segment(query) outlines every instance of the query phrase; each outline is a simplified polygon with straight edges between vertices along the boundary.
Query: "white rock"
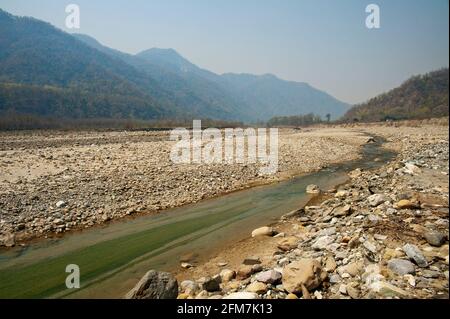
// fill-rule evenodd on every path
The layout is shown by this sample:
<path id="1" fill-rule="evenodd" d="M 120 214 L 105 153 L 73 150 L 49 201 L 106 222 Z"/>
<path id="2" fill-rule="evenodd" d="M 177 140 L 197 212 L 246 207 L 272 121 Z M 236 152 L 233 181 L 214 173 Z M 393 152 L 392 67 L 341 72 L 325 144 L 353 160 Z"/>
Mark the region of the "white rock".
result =
<path id="1" fill-rule="evenodd" d="M 323 250 L 327 248 L 334 240 L 329 236 L 321 236 L 323 237 L 319 237 L 311 247 L 316 250 Z"/>
<path id="2" fill-rule="evenodd" d="M 272 227 L 265 226 L 256 229 L 252 231 L 252 237 L 263 236 L 272 236 L 274 232 Z"/>
<path id="3" fill-rule="evenodd" d="M 63 201 L 59 201 L 56 203 L 56 207 L 59 208 L 65 207 L 67 204 L 67 203 Z"/>
<path id="4" fill-rule="evenodd" d="M 345 284 L 341 284 L 339 288 L 339 292 L 342 294 L 346 295 L 347 293 L 346 285 Z"/>
<path id="5" fill-rule="evenodd" d="M 367 199 L 369 203 L 372 207 L 375 207 L 387 201 L 389 201 L 389 199 L 386 195 L 382 194 L 374 194 L 370 196 Z"/>
<path id="6" fill-rule="evenodd" d="M 410 274 L 407 274 L 403 276 L 408 282 L 410 286 L 415 287 L 416 284 L 414 276 Z"/>
<path id="7" fill-rule="evenodd" d="M 236 292 L 224 297 L 223 299 L 259 299 L 259 298 L 258 294 L 250 292 Z"/>
<path id="8" fill-rule="evenodd" d="M 423 171 L 417 166 L 411 163 L 406 163 L 405 165 L 404 172 L 412 175 L 419 174 Z"/>
<path id="9" fill-rule="evenodd" d="M 366 240 L 365 242 L 364 240 L 363 246 L 369 251 L 375 254 L 376 252 L 377 254 L 377 248 L 375 244 L 371 242 Z"/>
<path id="10" fill-rule="evenodd" d="M 306 186 L 306 193 L 312 194 L 316 194 L 320 193 L 320 189 L 319 186 L 313 184 Z"/>

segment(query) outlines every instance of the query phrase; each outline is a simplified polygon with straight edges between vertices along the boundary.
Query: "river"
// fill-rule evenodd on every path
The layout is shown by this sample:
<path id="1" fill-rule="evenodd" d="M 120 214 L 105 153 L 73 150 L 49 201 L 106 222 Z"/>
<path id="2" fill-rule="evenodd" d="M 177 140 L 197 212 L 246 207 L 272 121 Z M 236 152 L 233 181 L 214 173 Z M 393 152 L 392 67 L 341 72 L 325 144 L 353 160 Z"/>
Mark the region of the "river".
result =
<path id="1" fill-rule="evenodd" d="M 368 169 L 378 167 L 391 159 L 395 154 L 381 147 L 383 140 L 376 138 L 377 142 L 366 144 L 362 149 L 361 159 L 338 164 L 307 175 L 300 176 L 278 183 L 260 186 L 162 212 L 156 215 L 138 217 L 130 220 L 123 220 L 100 227 L 69 234 L 57 239 L 43 239 L 29 245 L 0 252 L 0 298 L 121 298 L 140 278 L 146 271 L 153 269 L 169 271 L 179 266 L 179 256 L 189 253 L 196 253 L 200 259 L 206 258 L 214 252 L 249 236 L 250 232 L 255 228 L 275 222 L 280 216 L 305 205 L 311 197 L 305 191 L 307 184 L 315 184 L 326 190 L 347 181 L 347 173 L 356 168 Z M 80 267 L 81 281 L 81 289 L 66 289 L 65 280 L 68 275 L 65 271 L 67 264 L 75 264 Z"/>

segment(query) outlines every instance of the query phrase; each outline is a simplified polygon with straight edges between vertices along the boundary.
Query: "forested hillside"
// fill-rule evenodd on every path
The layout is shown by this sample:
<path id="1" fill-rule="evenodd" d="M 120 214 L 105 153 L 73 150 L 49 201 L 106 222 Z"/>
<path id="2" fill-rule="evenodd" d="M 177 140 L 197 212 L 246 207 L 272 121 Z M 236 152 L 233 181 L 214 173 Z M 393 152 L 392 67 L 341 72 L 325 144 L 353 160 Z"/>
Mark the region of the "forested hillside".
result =
<path id="1" fill-rule="evenodd" d="M 148 49 L 136 55 L 127 54 L 104 46 L 90 36 L 66 33 L 45 22 L 32 18 L 14 16 L 0 9 L 0 114 L 21 114 L 43 117 L 81 119 L 109 118 L 143 120 L 205 118 L 249 122 L 266 121 L 275 116 L 293 116 L 314 113 L 323 117 L 329 113 L 333 119 L 343 115 L 348 105 L 305 83 L 282 80 L 273 75 L 229 74 L 220 75 L 198 67 L 172 49 Z"/>
<path id="2" fill-rule="evenodd" d="M 50 113 L 59 116 L 96 117 L 99 113 L 109 117 L 120 116 L 132 117 L 138 115 L 146 119 L 175 116 L 175 110 L 167 95 L 154 80 L 118 59 L 114 59 L 86 45 L 69 35 L 44 22 L 31 18 L 16 17 L 0 10 L 0 102 L 0 111 L 11 110 L 21 113 L 30 112 L 41 115 Z"/>
<path id="3" fill-rule="evenodd" d="M 446 68 L 423 75 L 415 76 L 404 82 L 401 86 L 386 93 L 378 96 L 361 105 L 357 105 L 348 111 L 344 117 L 345 121 L 375 121 L 409 119 L 420 119 L 447 116 L 449 115 L 448 93 L 449 87 L 449 70 Z"/>

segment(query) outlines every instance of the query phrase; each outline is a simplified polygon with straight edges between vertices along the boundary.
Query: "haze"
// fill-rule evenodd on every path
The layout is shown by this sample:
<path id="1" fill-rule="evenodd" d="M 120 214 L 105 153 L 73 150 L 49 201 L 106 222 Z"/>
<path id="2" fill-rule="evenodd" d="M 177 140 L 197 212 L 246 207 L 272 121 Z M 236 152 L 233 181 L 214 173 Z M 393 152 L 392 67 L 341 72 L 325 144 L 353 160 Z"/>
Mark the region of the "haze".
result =
<path id="1" fill-rule="evenodd" d="M 283 79 L 306 82 L 348 103 L 357 103 L 397 86 L 412 75 L 448 66 L 449 54 L 449 6 L 447 0 L 400 0 L 378 1 L 351 0 L 343 1 L 319 0 L 290 0 L 278 1 L 236 0 L 218 1 L 197 0 L 193 1 L 173 0 L 96 1 L 78 0 L 73 1 L 43 0 L 0 0 L 0 8 L 17 15 L 32 16 L 49 22 L 59 28 L 69 32 L 83 33 L 92 36 L 107 46 L 129 53 L 136 53 L 152 47 L 173 48 L 189 60 L 201 67 L 217 73 L 231 72 L 260 74 L 271 73 Z M 65 6 L 71 3 L 77 3 L 81 9 L 81 30 L 68 30 L 65 26 Z M 381 29 L 367 29 L 365 25 L 366 14 L 365 9 L 369 3 L 379 4 L 381 11 Z"/>

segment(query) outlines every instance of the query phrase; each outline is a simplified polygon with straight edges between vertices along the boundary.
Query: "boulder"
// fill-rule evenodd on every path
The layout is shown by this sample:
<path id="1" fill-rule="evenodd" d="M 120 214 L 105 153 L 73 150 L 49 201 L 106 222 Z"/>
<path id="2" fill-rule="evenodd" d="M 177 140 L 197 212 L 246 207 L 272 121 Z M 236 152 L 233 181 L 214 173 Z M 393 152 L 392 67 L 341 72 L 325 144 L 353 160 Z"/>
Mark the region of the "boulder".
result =
<path id="1" fill-rule="evenodd" d="M 376 254 L 378 250 L 376 244 L 368 240 L 367 240 L 363 242 L 363 247 L 369 252 L 373 254 Z"/>
<path id="2" fill-rule="evenodd" d="M 388 268 L 393 272 L 400 275 L 413 274 L 415 273 L 415 266 L 410 261 L 402 259 L 390 259 L 388 263 Z"/>
<path id="3" fill-rule="evenodd" d="M 296 294 L 298 293 L 302 293 L 302 286 L 308 290 L 314 289 L 320 286 L 320 285 L 327 277 L 326 271 L 323 271 L 321 265 L 317 260 L 313 259 L 299 259 L 301 260 L 292 263 L 286 266 L 283 270 L 283 276 L 282 280 L 283 286 L 288 292 Z"/>
<path id="4" fill-rule="evenodd" d="M 193 281 L 189 280 L 185 280 L 180 283 L 180 289 L 186 294 L 193 296 L 199 289 L 199 288 L 198 284 Z"/>
<path id="5" fill-rule="evenodd" d="M 236 274 L 235 271 L 228 269 L 223 269 L 220 273 L 221 281 L 225 283 L 226 282 L 228 282 L 235 278 Z"/>
<path id="6" fill-rule="evenodd" d="M 352 211 L 351 206 L 349 205 L 342 205 L 344 206 L 339 206 L 334 208 L 332 212 L 333 215 L 337 217 L 340 217 L 345 216 L 351 213 Z"/>
<path id="7" fill-rule="evenodd" d="M 334 272 L 337 266 L 335 259 L 331 256 L 328 256 L 325 263 L 325 267 L 324 269 L 328 272 Z"/>
<path id="8" fill-rule="evenodd" d="M 264 294 L 266 291 L 267 293 L 267 285 L 264 283 L 257 281 L 255 281 L 249 285 L 246 289 L 246 291 L 259 294 Z"/>
<path id="9" fill-rule="evenodd" d="M 353 299 L 359 299 L 360 292 L 359 289 L 351 285 L 346 285 L 347 295 L 351 297 Z"/>
<path id="10" fill-rule="evenodd" d="M 434 246 L 439 247 L 443 245 L 446 241 L 446 235 L 442 233 L 435 231 L 429 231 L 424 234 L 425 241 L 426 240 L 430 245 Z"/>
<path id="11" fill-rule="evenodd" d="M 276 284 L 281 280 L 282 276 L 280 272 L 273 270 L 268 270 L 257 274 L 256 276 L 256 280 L 260 282 L 271 284 Z"/>
<path id="12" fill-rule="evenodd" d="M 415 209 L 420 207 L 420 205 L 419 204 L 414 202 L 407 199 L 403 199 L 398 202 L 397 203 L 396 205 L 398 209 Z"/>
<path id="13" fill-rule="evenodd" d="M 320 193 L 321 190 L 320 190 L 319 186 L 313 184 L 306 186 L 306 193 L 311 194 L 316 194 Z"/>
<path id="14" fill-rule="evenodd" d="M 291 236 L 281 239 L 277 246 L 280 250 L 284 251 L 288 251 L 294 249 L 298 247 L 299 240 L 297 237 L 293 236 Z"/>
<path id="15" fill-rule="evenodd" d="M 410 175 L 420 174 L 422 171 L 419 167 L 414 164 L 410 163 L 406 163 L 404 169 L 405 173 L 412 174 Z"/>
<path id="16" fill-rule="evenodd" d="M 238 279 L 245 279 L 251 276 L 254 272 L 252 266 L 248 265 L 244 265 L 240 266 L 237 272 L 236 277 Z"/>
<path id="17" fill-rule="evenodd" d="M 323 236 L 318 238 L 317 238 L 313 245 L 311 247 L 316 250 L 323 250 L 329 247 L 330 244 L 334 242 L 334 239 L 329 236 Z"/>
<path id="18" fill-rule="evenodd" d="M 271 236 L 275 233 L 274 232 L 272 227 L 265 226 L 256 229 L 252 231 L 252 237 L 263 236 Z"/>
<path id="19" fill-rule="evenodd" d="M 133 289 L 129 291 L 125 297 L 127 299 L 176 299 L 178 295 L 178 283 L 175 277 L 169 273 L 151 270 L 146 273 Z"/>
<path id="20" fill-rule="evenodd" d="M 204 277 L 199 280 L 202 289 L 208 292 L 212 292 L 219 291 L 220 289 L 221 278 L 218 274 L 217 276 L 211 277 Z"/>
<path id="21" fill-rule="evenodd" d="M 361 263 L 354 262 L 338 268 L 338 272 L 341 276 L 346 273 L 353 277 L 354 277 L 360 274 L 360 273 L 363 269 L 363 264 Z"/>
<path id="22" fill-rule="evenodd" d="M 428 266 L 428 263 L 425 257 L 422 253 L 418 247 L 412 244 L 406 244 L 403 246 L 403 250 L 410 260 L 414 261 L 418 266 L 424 268 Z"/>
<path id="23" fill-rule="evenodd" d="M 389 201 L 389 199 L 386 195 L 382 194 L 372 194 L 374 195 L 370 195 L 367 199 L 369 203 L 370 206 L 375 207 L 376 207 L 383 203 L 387 201 Z"/>
<path id="24" fill-rule="evenodd" d="M 246 265 L 252 265 L 261 264 L 261 261 L 259 257 L 258 257 L 252 256 L 254 257 L 248 257 L 244 259 L 243 264 Z"/>

